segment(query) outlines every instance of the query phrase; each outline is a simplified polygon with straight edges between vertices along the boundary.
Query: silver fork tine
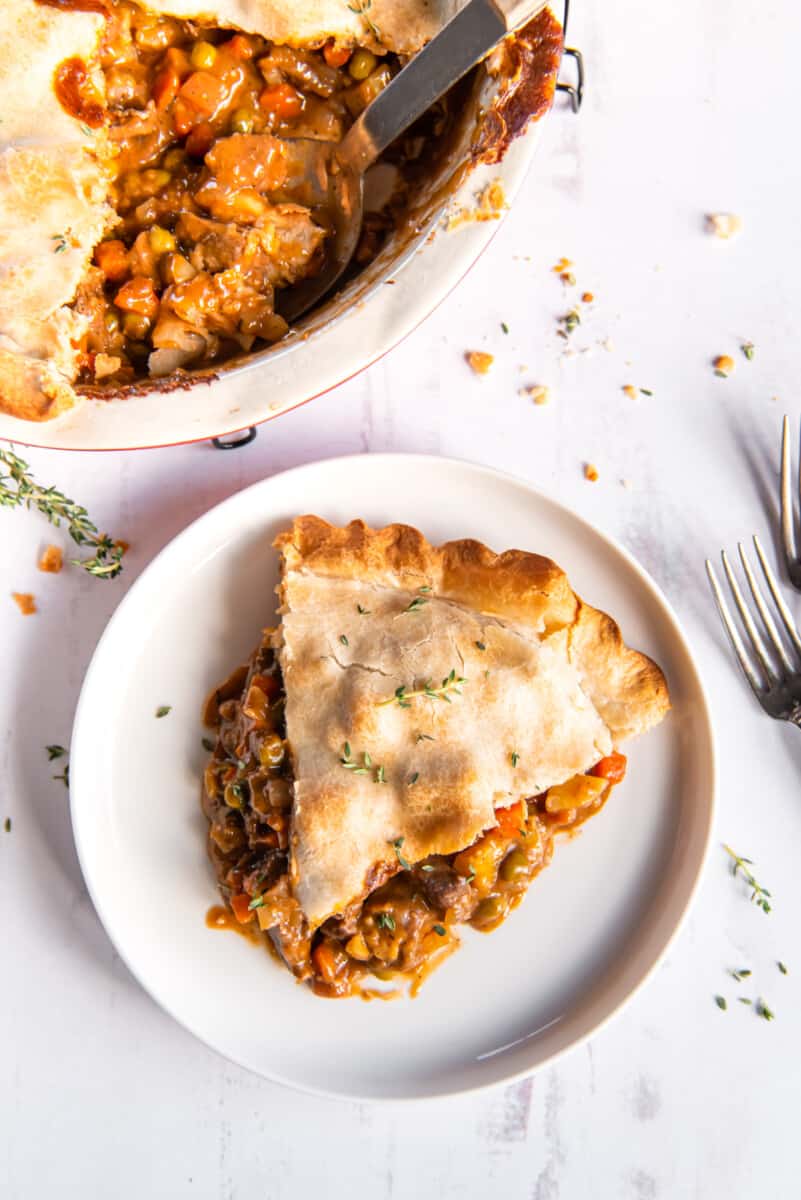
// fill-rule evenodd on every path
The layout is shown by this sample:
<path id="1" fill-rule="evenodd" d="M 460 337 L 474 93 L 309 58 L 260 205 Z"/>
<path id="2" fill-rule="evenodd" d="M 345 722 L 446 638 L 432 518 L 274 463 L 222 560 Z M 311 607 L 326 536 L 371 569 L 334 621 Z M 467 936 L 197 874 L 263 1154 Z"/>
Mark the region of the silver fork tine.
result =
<path id="1" fill-rule="evenodd" d="M 747 680 L 759 700 L 764 684 L 758 677 L 750 661 L 737 628 L 732 619 L 713 567 L 711 561 L 706 559 L 706 568 L 710 583 L 721 619 L 739 664 Z"/>
<path id="2" fill-rule="evenodd" d="M 778 677 L 771 663 L 768 652 L 752 618 L 728 559 L 726 552 L 722 550 L 721 557 L 726 575 L 737 610 L 765 674 L 769 686 L 774 686 L 778 681 Z"/>
<path id="3" fill-rule="evenodd" d="M 785 415 L 783 421 L 781 456 L 781 527 L 783 547 L 789 570 L 796 559 L 796 553 L 794 523 L 794 515 L 791 480 L 792 470 L 789 425 L 789 418 Z M 799 465 L 799 491 L 801 494 L 801 459 Z"/>
<path id="4" fill-rule="evenodd" d="M 787 673 L 792 673 L 797 669 L 797 665 L 792 663 L 782 641 L 779 631 L 765 602 L 747 557 L 742 543 L 738 543 L 738 548 L 742 564 L 754 601 L 773 647 Z"/>
<path id="5" fill-rule="evenodd" d="M 772 596 L 781 617 L 786 630 L 797 651 L 801 656 L 801 640 L 790 612 L 779 590 L 779 586 L 767 560 L 759 540 L 756 534 L 753 539 L 756 551 L 765 577 Z"/>

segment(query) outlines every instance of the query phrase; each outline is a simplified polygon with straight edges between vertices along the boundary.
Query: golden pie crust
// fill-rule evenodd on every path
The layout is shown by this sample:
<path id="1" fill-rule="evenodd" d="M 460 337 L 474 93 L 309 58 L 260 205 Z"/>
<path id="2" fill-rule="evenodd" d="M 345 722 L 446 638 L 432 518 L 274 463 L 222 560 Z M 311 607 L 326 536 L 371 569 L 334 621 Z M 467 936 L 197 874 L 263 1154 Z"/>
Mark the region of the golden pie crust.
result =
<path id="1" fill-rule="evenodd" d="M 573 591 L 564 572 L 548 558 L 517 550 L 496 554 L 478 541 L 462 540 L 433 547 L 417 529 L 397 524 L 374 530 L 359 520 L 338 528 L 315 516 L 304 516 L 275 541 L 282 558 L 281 625 L 275 640 L 286 693 L 286 734 L 295 772 L 290 873 L 294 892 L 312 929 L 358 902 L 397 867 L 398 846 L 409 863 L 462 850 L 495 824 L 495 812 L 586 772 L 623 740 L 656 725 L 670 708 L 667 684 L 655 662 L 627 646 L 612 618 L 584 603 Z"/>

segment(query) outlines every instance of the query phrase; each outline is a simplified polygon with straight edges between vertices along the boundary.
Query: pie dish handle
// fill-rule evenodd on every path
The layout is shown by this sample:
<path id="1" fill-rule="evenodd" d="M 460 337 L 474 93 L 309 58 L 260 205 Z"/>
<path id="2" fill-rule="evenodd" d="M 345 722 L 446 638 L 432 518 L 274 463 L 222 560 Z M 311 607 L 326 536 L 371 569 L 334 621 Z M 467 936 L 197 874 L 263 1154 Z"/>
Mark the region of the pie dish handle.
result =
<path id="1" fill-rule="evenodd" d="M 213 445 L 215 449 L 226 451 L 234 450 L 243 448 L 255 440 L 257 436 L 257 431 L 256 427 L 249 427 L 249 428 L 237 431 L 231 434 L 217 436 L 211 439 Z"/>

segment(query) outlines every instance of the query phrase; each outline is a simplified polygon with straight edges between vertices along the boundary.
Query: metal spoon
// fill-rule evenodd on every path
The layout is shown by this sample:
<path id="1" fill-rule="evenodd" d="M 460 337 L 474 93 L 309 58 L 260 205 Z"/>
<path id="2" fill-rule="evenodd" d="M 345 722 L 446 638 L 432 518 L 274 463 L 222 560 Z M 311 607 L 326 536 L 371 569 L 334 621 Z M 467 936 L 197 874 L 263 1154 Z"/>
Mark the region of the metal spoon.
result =
<path id="1" fill-rule="evenodd" d="M 364 173 L 387 147 L 511 32 L 526 24 L 546 6 L 547 0 L 470 0 L 411 61 L 360 115 L 339 145 L 308 139 L 291 140 L 293 175 L 303 178 L 319 202 L 323 202 L 332 214 L 333 231 L 328 240 L 326 260 L 320 273 L 279 294 L 281 315 L 291 322 L 298 319 L 334 287 L 353 257 L 362 230 Z"/>

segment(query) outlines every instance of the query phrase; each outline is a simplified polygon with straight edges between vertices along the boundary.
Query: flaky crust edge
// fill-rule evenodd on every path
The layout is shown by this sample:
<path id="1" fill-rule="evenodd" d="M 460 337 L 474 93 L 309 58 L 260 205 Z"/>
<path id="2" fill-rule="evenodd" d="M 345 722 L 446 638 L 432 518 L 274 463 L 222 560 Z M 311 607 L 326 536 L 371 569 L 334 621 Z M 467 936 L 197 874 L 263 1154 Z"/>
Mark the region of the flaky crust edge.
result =
<path id="1" fill-rule="evenodd" d="M 570 656 L 581 672 L 585 688 L 617 743 L 656 725 L 670 709 L 669 691 L 663 672 L 651 658 L 627 646 L 617 623 L 610 616 L 584 603 L 573 591 L 563 570 L 548 557 L 513 549 L 498 554 L 474 539 L 460 539 L 435 547 L 414 527 L 396 523 L 374 530 L 358 519 L 345 526 L 335 526 L 316 515 L 297 516 L 290 528 L 278 535 L 273 545 L 281 553 L 282 580 L 295 571 L 413 590 L 430 587 L 431 594 L 530 628 L 543 638 L 567 628 Z M 277 590 L 283 606 L 283 581 Z"/>

